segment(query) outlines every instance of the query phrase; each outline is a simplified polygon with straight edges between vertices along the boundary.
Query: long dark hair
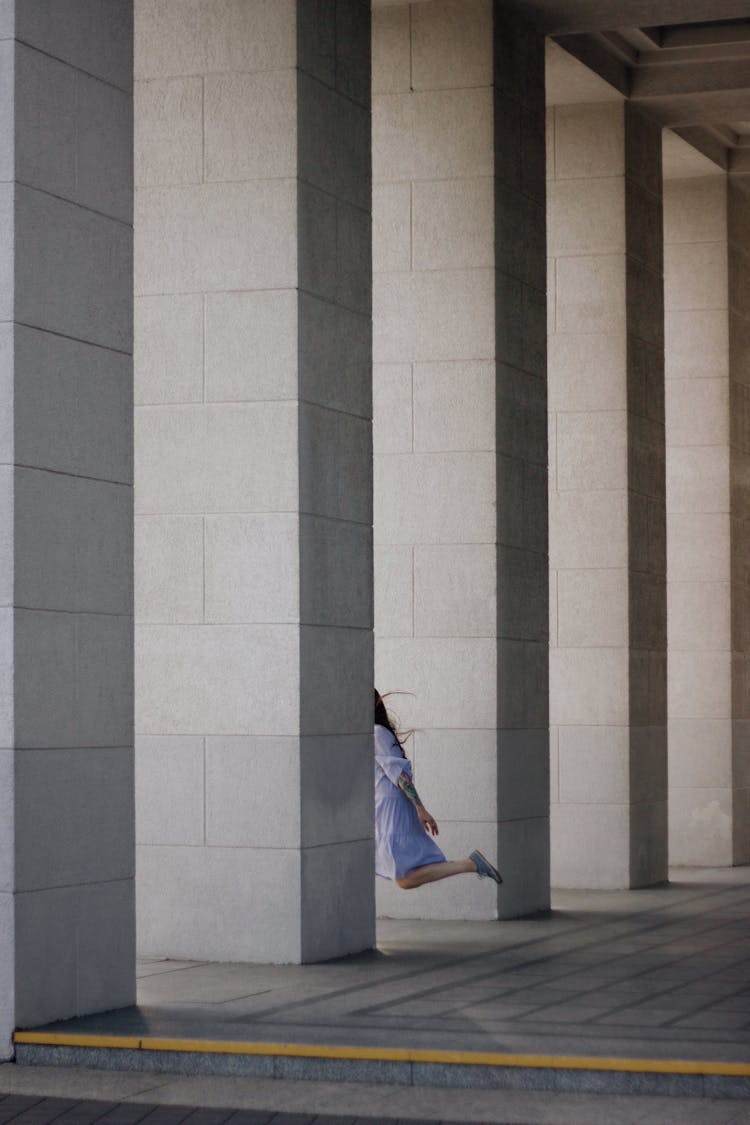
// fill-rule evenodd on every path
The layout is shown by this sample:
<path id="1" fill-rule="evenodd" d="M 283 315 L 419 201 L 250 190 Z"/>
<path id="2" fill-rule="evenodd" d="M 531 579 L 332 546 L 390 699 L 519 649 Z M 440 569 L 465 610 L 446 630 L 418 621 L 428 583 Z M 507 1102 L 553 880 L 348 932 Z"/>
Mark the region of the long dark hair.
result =
<path id="1" fill-rule="evenodd" d="M 375 725 L 381 725 L 390 731 L 399 746 L 404 757 L 406 756 L 401 739 L 391 719 L 385 706 L 384 700 L 376 689 L 374 689 L 374 721 Z"/>

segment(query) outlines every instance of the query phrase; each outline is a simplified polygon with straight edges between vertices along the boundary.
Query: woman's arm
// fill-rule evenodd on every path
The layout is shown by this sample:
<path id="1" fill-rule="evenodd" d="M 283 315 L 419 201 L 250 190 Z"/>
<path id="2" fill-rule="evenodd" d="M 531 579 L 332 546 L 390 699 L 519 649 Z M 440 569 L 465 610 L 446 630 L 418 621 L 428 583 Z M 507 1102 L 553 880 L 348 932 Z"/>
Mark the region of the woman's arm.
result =
<path id="1" fill-rule="evenodd" d="M 422 824 L 426 831 L 430 832 L 433 836 L 438 834 L 438 827 L 436 822 L 429 812 L 426 810 L 421 801 L 412 779 L 406 771 L 402 771 L 397 782 L 397 786 L 412 803 Z"/>

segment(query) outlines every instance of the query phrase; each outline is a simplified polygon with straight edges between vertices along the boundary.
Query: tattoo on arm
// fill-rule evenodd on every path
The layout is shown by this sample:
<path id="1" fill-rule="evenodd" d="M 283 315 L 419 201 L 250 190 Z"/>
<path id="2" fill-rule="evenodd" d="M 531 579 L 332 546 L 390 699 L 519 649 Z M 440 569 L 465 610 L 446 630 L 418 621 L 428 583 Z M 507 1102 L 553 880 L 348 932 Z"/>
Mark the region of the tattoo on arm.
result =
<path id="1" fill-rule="evenodd" d="M 412 779 L 404 770 L 400 775 L 397 782 L 397 786 L 416 807 L 422 804 Z"/>

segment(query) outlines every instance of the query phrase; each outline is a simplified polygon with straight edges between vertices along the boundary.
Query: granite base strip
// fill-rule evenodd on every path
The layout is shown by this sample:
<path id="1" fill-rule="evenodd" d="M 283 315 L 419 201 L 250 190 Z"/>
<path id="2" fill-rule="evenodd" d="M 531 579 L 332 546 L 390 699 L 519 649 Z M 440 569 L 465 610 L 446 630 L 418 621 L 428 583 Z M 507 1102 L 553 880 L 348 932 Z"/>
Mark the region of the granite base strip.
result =
<path id="1" fill-rule="evenodd" d="M 181 1075 L 204 1075 L 242 1077 L 266 1077 L 312 1081 L 339 1081 L 462 1088 L 480 1088 L 612 1094 L 744 1098 L 750 1097 L 750 1078 L 739 1076 L 628 1070 L 589 1070 L 576 1068 L 473 1065 L 349 1058 L 293 1057 L 282 1055 L 216 1053 L 204 1051 L 181 1051 L 52 1045 L 16 1043 L 16 1060 L 17 1065 L 85 1068 Z"/>

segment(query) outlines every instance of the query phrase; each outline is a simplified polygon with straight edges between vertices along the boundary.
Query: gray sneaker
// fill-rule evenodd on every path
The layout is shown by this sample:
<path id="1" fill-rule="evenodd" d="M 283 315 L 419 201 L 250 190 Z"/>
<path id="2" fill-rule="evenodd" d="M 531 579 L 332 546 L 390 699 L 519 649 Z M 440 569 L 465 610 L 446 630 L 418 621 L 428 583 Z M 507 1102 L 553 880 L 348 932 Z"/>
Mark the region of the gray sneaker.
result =
<path id="1" fill-rule="evenodd" d="M 502 877 L 499 872 L 486 858 L 480 851 L 476 850 L 471 852 L 469 857 L 474 863 L 476 867 L 478 876 L 482 878 L 488 877 L 494 880 L 498 885 L 503 882 Z"/>

